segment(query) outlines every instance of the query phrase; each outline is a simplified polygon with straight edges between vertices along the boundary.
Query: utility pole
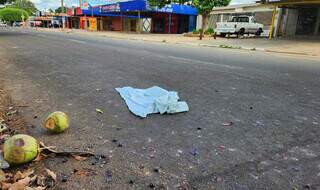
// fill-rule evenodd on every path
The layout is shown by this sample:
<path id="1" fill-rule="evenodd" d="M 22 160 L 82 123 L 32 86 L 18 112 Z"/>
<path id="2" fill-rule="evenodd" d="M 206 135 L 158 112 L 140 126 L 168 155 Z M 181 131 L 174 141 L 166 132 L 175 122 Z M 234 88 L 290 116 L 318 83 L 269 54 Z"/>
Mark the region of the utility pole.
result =
<path id="1" fill-rule="evenodd" d="M 61 0 L 61 11 L 62 15 L 61 13 L 62 17 L 62 28 L 65 28 L 64 24 L 65 25 L 64 19 L 65 19 L 63 15 L 64 11 L 64 0 Z"/>
<path id="2" fill-rule="evenodd" d="M 61 13 L 64 13 L 64 0 L 61 0 Z"/>

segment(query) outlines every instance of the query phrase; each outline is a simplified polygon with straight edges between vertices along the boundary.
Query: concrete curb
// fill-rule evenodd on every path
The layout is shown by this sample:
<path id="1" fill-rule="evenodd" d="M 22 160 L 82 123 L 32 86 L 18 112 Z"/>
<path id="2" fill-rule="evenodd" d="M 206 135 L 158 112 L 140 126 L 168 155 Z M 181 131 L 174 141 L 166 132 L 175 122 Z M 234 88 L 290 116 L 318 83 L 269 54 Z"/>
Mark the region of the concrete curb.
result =
<path id="1" fill-rule="evenodd" d="M 146 41 L 150 42 L 163 43 L 173 44 L 188 45 L 204 47 L 217 48 L 232 49 L 243 50 L 252 51 L 256 51 L 272 53 L 286 54 L 293 55 L 309 56 L 314 57 L 319 57 L 319 55 L 312 54 L 299 52 L 290 51 L 286 51 L 270 49 L 251 47 L 243 47 L 239 46 L 229 47 L 221 47 L 221 45 L 203 44 L 199 43 L 201 44 L 186 42 L 180 42 L 160 41 L 141 38 L 122 37 L 116 36 L 111 36 L 100 34 L 94 34 L 92 31 L 92 35 L 89 33 L 82 32 L 78 32 L 73 30 L 69 31 L 59 30 L 52 31 L 54 30 L 46 30 L 34 28 L 29 28 L 36 31 L 53 32 L 66 33 L 71 34 L 71 33 L 75 34 L 84 35 L 94 36 L 111 38 L 116 39 L 127 40 Z"/>

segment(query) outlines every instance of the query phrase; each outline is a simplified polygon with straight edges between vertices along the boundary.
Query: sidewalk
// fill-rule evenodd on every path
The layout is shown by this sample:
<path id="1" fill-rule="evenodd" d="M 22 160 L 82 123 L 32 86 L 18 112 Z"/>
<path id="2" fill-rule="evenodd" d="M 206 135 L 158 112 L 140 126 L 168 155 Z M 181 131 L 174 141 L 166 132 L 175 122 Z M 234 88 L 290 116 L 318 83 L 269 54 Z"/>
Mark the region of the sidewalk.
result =
<path id="1" fill-rule="evenodd" d="M 301 55 L 312 56 L 320 57 L 320 39 L 276 39 L 270 40 L 266 38 L 245 37 L 240 39 L 236 38 L 223 38 L 217 37 L 216 40 L 211 37 L 209 38 L 205 38 L 201 41 L 196 37 L 186 37 L 181 34 L 139 34 L 135 33 L 115 32 L 108 31 L 98 32 L 92 32 L 83 30 L 71 29 L 63 29 L 65 30 L 42 28 L 34 29 L 40 31 L 61 32 L 72 33 L 84 35 L 97 36 L 120 39 L 138 40 L 145 41 L 168 43 L 180 44 L 184 44 L 198 46 L 238 49 L 257 51 L 271 52 L 280 53 Z"/>

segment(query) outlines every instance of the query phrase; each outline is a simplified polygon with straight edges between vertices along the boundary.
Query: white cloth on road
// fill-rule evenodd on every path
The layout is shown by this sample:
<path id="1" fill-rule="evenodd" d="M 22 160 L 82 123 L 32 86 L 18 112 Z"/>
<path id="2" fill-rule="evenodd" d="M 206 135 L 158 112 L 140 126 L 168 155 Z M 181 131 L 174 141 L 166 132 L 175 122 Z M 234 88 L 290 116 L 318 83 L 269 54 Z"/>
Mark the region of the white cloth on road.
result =
<path id="1" fill-rule="evenodd" d="M 145 118 L 148 114 L 157 113 L 163 114 L 166 113 L 176 113 L 189 111 L 189 108 L 186 102 L 179 102 L 178 92 L 172 91 L 168 91 L 157 86 L 146 89 L 137 89 L 130 87 L 116 88 L 120 95 L 125 101 L 130 111 L 136 115 Z"/>

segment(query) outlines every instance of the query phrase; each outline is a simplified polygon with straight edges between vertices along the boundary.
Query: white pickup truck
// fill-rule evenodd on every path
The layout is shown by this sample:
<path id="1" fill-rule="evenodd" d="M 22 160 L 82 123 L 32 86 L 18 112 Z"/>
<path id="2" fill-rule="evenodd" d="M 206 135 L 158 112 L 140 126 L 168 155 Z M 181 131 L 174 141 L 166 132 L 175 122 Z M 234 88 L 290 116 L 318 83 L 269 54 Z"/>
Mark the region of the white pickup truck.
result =
<path id="1" fill-rule="evenodd" d="M 261 24 L 257 23 L 255 17 L 253 16 L 233 16 L 235 17 L 231 17 L 231 20 L 227 22 L 217 22 L 217 26 L 216 29 L 217 35 L 223 36 L 224 37 L 228 34 L 244 35 L 245 34 L 254 34 L 258 36 L 260 36 L 263 31 L 263 24 Z"/>

